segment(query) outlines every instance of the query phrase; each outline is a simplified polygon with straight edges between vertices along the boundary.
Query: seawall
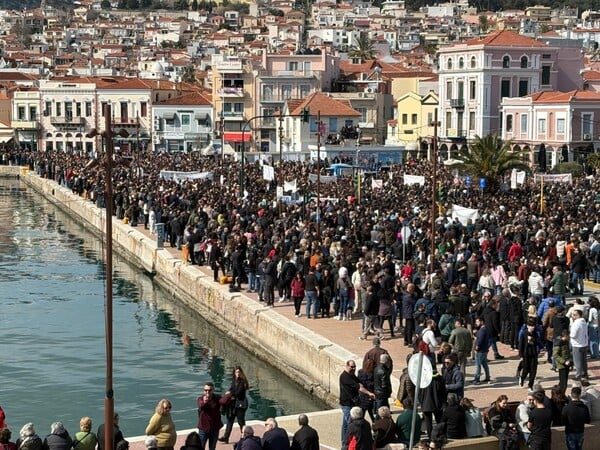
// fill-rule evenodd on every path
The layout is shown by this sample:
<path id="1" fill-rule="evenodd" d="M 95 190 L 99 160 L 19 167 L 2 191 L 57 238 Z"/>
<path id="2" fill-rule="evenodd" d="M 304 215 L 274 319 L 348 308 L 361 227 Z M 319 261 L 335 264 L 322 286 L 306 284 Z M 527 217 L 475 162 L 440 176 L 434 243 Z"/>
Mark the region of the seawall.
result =
<path id="1" fill-rule="evenodd" d="M 358 357 L 342 347 L 301 325 L 286 318 L 240 293 L 230 293 L 227 286 L 218 285 L 197 266 L 186 265 L 165 249 L 158 249 L 156 241 L 138 230 L 115 219 L 113 223 L 113 235 L 114 249 L 136 267 L 155 274 L 155 280 L 168 292 L 218 327 L 234 341 L 267 363 L 275 367 L 316 397 L 335 407 L 339 393 L 338 378 L 348 359 Z M 27 185 L 56 205 L 97 235 L 103 234 L 106 227 L 106 211 L 99 208 L 51 180 L 41 178 L 34 173 L 17 167 L 0 166 L 0 176 L 20 176 Z"/>

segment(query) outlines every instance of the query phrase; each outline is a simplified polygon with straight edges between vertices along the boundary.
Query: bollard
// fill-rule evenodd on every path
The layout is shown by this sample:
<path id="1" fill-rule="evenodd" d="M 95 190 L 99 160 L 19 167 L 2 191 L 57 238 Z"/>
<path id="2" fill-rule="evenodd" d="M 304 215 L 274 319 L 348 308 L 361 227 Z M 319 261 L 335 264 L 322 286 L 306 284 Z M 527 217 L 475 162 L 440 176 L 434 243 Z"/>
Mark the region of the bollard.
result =
<path id="1" fill-rule="evenodd" d="M 165 235 L 164 237 L 165 229 L 165 224 L 163 223 L 158 223 L 154 226 L 156 227 L 157 241 L 157 247 L 158 249 L 162 249 L 164 245 L 164 241 Z"/>

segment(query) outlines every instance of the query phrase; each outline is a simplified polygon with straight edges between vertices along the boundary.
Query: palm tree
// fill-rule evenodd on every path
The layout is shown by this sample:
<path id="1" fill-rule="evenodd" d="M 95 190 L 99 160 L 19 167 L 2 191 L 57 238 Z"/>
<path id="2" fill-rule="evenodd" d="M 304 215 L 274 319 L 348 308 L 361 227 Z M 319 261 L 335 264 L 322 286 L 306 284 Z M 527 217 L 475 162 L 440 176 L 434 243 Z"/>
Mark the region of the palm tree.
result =
<path id="1" fill-rule="evenodd" d="M 373 43 L 366 32 L 361 32 L 358 37 L 354 39 L 354 43 L 349 51 L 348 56 L 353 59 L 359 59 L 363 61 L 373 60 L 376 52 L 373 47 Z"/>
<path id="2" fill-rule="evenodd" d="M 469 148 L 465 147 L 461 149 L 456 157 L 459 162 L 454 166 L 464 173 L 476 178 L 485 178 L 488 187 L 491 192 L 497 191 L 502 177 L 510 172 L 514 169 L 525 171 L 531 174 L 531 169 L 527 163 L 523 160 L 524 151 L 512 151 L 510 142 L 504 142 L 496 134 L 491 134 L 484 137 L 476 136 L 474 141 Z"/>

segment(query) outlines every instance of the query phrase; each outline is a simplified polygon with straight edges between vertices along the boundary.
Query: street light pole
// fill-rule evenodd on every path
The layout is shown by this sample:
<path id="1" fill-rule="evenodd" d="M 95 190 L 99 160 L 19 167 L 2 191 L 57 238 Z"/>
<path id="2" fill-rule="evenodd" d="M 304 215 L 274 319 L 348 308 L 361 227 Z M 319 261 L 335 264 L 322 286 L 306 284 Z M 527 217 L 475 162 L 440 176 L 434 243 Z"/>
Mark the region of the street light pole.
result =
<path id="1" fill-rule="evenodd" d="M 435 237 L 436 201 L 437 168 L 438 147 L 438 111 L 436 107 L 434 111 L 434 133 L 432 143 L 432 157 L 433 161 L 432 176 L 432 191 L 431 214 L 431 245 L 430 250 L 431 254 L 430 265 L 430 276 L 435 272 L 435 251 L 436 247 L 435 242 Z"/>
<path id="2" fill-rule="evenodd" d="M 279 206 L 279 215 L 281 219 L 283 207 L 283 200 L 282 198 L 284 186 L 283 159 L 283 133 L 284 129 L 283 124 L 283 111 L 280 109 L 279 122 L 279 180 L 278 184 L 281 189 L 281 193 L 278 198 Z M 277 188 L 276 190 L 276 196 L 278 195 Z"/>

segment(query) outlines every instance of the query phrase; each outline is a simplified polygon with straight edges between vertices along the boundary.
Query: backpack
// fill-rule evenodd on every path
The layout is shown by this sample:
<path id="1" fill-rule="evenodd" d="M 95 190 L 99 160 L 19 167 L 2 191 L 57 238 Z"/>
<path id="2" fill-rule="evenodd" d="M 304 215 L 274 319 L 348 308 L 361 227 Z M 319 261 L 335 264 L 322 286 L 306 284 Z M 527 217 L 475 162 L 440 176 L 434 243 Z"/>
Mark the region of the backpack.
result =
<path id="1" fill-rule="evenodd" d="M 429 345 L 423 341 L 422 337 L 422 333 L 417 335 L 413 343 L 413 353 L 417 353 L 422 352 L 425 356 L 429 356 L 430 352 Z"/>

